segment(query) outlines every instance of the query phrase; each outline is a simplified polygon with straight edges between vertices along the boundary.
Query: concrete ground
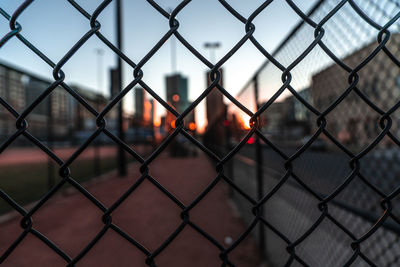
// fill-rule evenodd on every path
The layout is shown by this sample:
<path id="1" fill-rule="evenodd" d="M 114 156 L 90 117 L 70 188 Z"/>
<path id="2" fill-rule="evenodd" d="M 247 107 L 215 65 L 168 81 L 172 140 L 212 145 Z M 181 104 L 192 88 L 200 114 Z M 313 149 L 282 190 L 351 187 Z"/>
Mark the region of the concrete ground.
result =
<path id="1" fill-rule="evenodd" d="M 88 200 L 75 190 L 67 190 L 53 198 L 33 216 L 34 228 L 49 238 L 71 257 L 75 257 L 104 226 L 101 220 L 102 212 Z M 155 251 L 178 226 L 182 221 L 180 217 L 181 209 L 150 182 L 145 180 L 121 206 L 112 214 L 113 222 L 133 237 L 150 251 Z M 216 172 L 205 156 L 200 156 L 192 158 L 173 158 L 161 156 L 150 165 L 150 174 L 187 206 L 215 178 Z M 226 247 L 228 243 L 237 238 L 245 229 L 244 224 L 228 198 L 228 188 L 224 182 L 220 182 L 190 213 L 190 219 Z M 155 261 L 158 267 L 208 267 L 221 266 L 220 250 L 192 228 L 187 225 L 171 244 L 156 257 Z M 112 230 L 108 230 L 99 242 L 78 262 L 76 266 L 147 266 L 145 262 L 146 256 L 139 250 Z M 2 266 L 65 266 L 66 262 L 30 233 L 5 261 Z M 85 186 L 87 190 L 108 207 L 135 181 L 139 178 L 138 164 L 131 164 L 127 178 L 118 178 L 115 173 L 106 178 Z M 260 266 L 260 260 L 254 240 L 249 236 L 234 250 L 229 254 L 229 258 L 236 266 L 243 267 Z M 22 231 L 19 225 L 20 216 L 0 224 L 0 256 Z"/>

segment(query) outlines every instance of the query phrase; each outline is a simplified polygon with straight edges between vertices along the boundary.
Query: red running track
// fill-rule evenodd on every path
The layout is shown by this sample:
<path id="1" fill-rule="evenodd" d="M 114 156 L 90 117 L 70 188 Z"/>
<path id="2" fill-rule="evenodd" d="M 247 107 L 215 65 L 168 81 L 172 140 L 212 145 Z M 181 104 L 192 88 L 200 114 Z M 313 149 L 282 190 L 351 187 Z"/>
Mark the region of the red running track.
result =
<path id="1" fill-rule="evenodd" d="M 33 216 L 34 227 L 49 238 L 71 257 L 75 257 L 103 227 L 101 219 L 102 213 L 89 201 L 76 191 L 54 197 Z M 162 243 L 178 226 L 182 222 L 179 208 L 151 183 L 145 180 L 123 204 L 112 215 L 112 221 L 151 251 L 156 250 Z M 215 171 L 208 160 L 202 156 L 194 158 L 170 158 L 163 155 L 150 165 L 150 174 L 187 206 L 216 176 Z M 226 185 L 222 180 L 190 213 L 190 219 L 225 246 L 224 241 L 229 237 L 236 239 L 245 229 L 241 219 L 229 202 Z M 155 258 L 158 267 L 214 267 L 221 266 L 220 251 L 210 242 L 187 225 L 171 244 Z M 116 266 L 124 266 L 145 267 L 145 255 L 113 231 L 109 229 L 102 238 L 76 266 Z M 30 233 L 1 266 L 65 266 L 66 262 Z M 104 180 L 87 185 L 87 189 L 105 205 L 109 207 L 140 175 L 138 171 L 139 164 L 130 164 L 128 178 L 120 179 L 114 174 Z M 256 246 L 252 238 L 248 237 L 228 256 L 236 266 L 243 267 L 259 266 L 260 262 Z M 19 224 L 20 216 L 0 225 L 0 255 L 22 231 Z"/>
<path id="2" fill-rule="evenodd" d="M 45 162 L 49 159 L 48 155 L 46 154 L 38 148 L 33 148 L 9 148 L 4 151 L 0 154 L 0 166 L 24 164 Z M 67 148 L 57 148 L 53 150 L 56 155 L 65 161 L 69 157 L 76 151 L 78 147 L 69 147 Z M 116 155 L 117 151 L 117 146 L 103 146 L 99 147 L 100 157 L 103 158 L 112 157 Z M 88 159 L 94 157 L 94 147 L 87 147 L 82 153 L 79 157 L 79 159 Z M 141 155 L 144 152 L 145 148 L 143 145 L 139 145 L 132 148 Z"/>

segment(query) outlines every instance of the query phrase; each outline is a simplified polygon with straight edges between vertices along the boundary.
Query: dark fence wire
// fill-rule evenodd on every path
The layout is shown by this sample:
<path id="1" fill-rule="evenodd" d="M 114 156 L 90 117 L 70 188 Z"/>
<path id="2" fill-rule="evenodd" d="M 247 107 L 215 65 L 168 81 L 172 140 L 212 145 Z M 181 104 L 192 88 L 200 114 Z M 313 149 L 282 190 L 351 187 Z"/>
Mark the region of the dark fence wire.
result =
<path id="1" fill-rule="evenodd" d="M 264 161 L 251 164 L 238 158 L 235 162 L 234 179 L 241 188 L 256 193 L 257 185 L 247 186 L 243 168 L 256 177 L 254 168 L 258 165 L 264 165 L 265 189 L 270 193 L 264 207 L 264 214 L 269 214 L 269 223 L 276 228 L 267 232 L 267 252 L 270 256 L 271 264 L 284 265 L 284 252 L 277 253 L 277 239 L 285 240 L 288 249 L 294 242 L 298 248 L 297 252 L 307 265 L 316 266 L 324 265 L 329 266 L 355 265 L 390 266 L 399 262 L 399 224 L 396 206 L 399 183 L 395 182 L 398 169 L 398 116 L 395 112 L 398 106 L 399 74 L 399 23 L 395 21 L 399 18 L 400 4 L 395 1 L 372 1 L 319 1 L 278 47 L 239 93 L 237 98 L 248 107 L 254 107 L 255 86 L 259 86 L 264 94 L 258 99 L 266 108 L 259 118 L 262 122 L 265 117 L 267 126 L 274 119 L 268 114 L 275 114 L 277 103 L 283 104 L 292 103 L 299 104 L 310 114 L 307 122 L 311 124 L 310 138 L 296 148 L 288 149 L 278 137 L 291 129 L 285 128 L 284 115 L 280 117 L 281 121 L 279 134 L 269 132 L 268 127 L 262 128 L 265 142 L 268 147 Z M 315 205 L 316 199 L 321 210 L 328 202 L 330 209 L 326 216 L 336 219 L 337 227 L 324 225 L 323 218 L 307 235 L 302 224 L 308 225 L 307 220 L 315 220 L 315 215 L 309 208 Z M 275 61 L 291 68 L 292 79 L 289 86 L 279 92 L 274 85 L 281 79 L 282 69 Z M 321 139 L 328 140 L 333 151 L 326 153 L 315 152 L 312 145 Z M 353 138 L 350 143 L 342 140 L 338 131 L 352 126 Z M 353 239 L 351 245 L 356 252 L 351 257 L 355 261 L 349 261 L 348 249 L 351 243 L 343 237 L 334 238 L 347 230 L 346 236 Z M 314 44 L 312 35 L 321 39 L 320 45 L 315 46 L 304 58 L 302 53 Z M 303 247 L 309 238 L 319 238 L 314 247 Z M 239 117 L 241 112 L 231 104 L 231 112 Z M 244 214 L 246 209 L 242 199 L 236 199 Z M 355 258 L 358 249 L 362 254 L 363 262 Z M 304 91 L 310 91 L 311 98 L 304 97 Z M 248 151 L 243 153 L 247 157 L 254 157 Z M 357 120 L 346 120 L 355 116 Z M 310 194 L 314 194 L 315 198 L 309 198 Z M 344 169 L 346 162 L 349 167 Z M 287 239 L 283 239 L 282 232 Z"/>
<path id="2" fill-rule="evenodd" d="M 392 121 L 391 115 L 399 108 L 400 102 L 385 110 L 378 107 L 358 88 L 359 72 L 369 64 L 374 57 L 383 53 L 399 68 L 400 62 L 385 45 L 391 40 L 390 27 L 395 24 L 400 15 L 398 11 L 383 23 L 379 24 L 372 19 L 353 0 L 341 1 L 335 4 L 331 1 L 319 1 L 313 10 L 317 10 L 322 3 L 331 3 L 332 7 L 318 21 L 310 15 L 304 14 L 291 0 L 286 1 L 302 20 L 313 29 L 313 36 L 309 43 L 296 58 L 285 64 L 263 48 L 253 35 L 257 27 L 251 22 L 273 1 L 266 1 L 247 18 L 241 15 L 224 0 L 219 1 L 232 15 L 245 25 L 245 33 L 240 41 L 223 57 L 214 65 L 205 58 L 179 34 L 179 23 L 176 17 L 191 1 L 182 1 L 170 14 L 155 2 L 148 0 L 150 5 L 168 20 L 170 28 L 154 47 L 138 62 L 134 62 L 108 40 L 101 32 L 101 25 L 96 19 L 112 0 L 105 0 L 91 15 L 73 0 L 69 0 L 70 4 L 89 21 L 90 29 L 62 58 L 59 62 L 54 62 L 22 36 L 22 25 L 18 24 L 17 19 L 29 6 L 34 0 L 27 0 L 11 16 L 0 8 L 0 13 L 10 22 L 10 32 L 0 40 L 0 47 L 6 45 L 9 39 L 16 38 L 52 68 L 54 81 L 34 102 L 19 113 L 1 97 L 0 103 L 16 120 L 16 131 L 0 145 L 1 153 L 21 135 L 46 153 L 59 167 L 60 181 L 50 190 L 30 209 L 26 210 L 0 189 L 0 195 L 11 207 L 21 214 L 21 233 L 0 258 L 1 264 L 28 234 L 34 235 L 62 258 L 68 266 L 74 266 L 102 237 L 109 230 L 113 230 L 132 244 L 147 256 L 146 265 L 156 266 L 156 258 L 180 233 L 186 227 L 191 227 L 203 236 L 219 249 L 222 266 L 235 266 L 229 259 L 229 253 L 237 247 L 253 230 L 258 225 L 262 225 L 281 239 L 285 244 L 289 259 L 284 263 L 288 266 L 295 263 L 305 266 L 311 265 L 297 253 L 298 247 L 317 230 L 322 223 L 328 221 L 336 226 L 351 242 L 347 249 L 353 252 L 343 265 L 348 266 L 357 261 L 376 266 L 363 250 L 363 244 L 373 237 L 389 217 L 399 225 L 400 220 L 393 210 L 393 200 L 400 192 L 399 185 L 386 194 L 362 175 L 360 161 L 387 136 L 399 147 L 400 141 L 391 131 Z M 151 89 L 142 79 L 143 73 L 142 68 L 172 34 L 194 55 L 211 70 L 211 84 L 187 109 L 180 114 Z M 132 81 L 99 112 L 91 106 L 74 90 L 64 81 L 65 77 L 62 67 L 80 48 L 84 43 L 95 36 L 134 69 Z M 66 183 L 74 187 L 103 212 L 102 220 L 105 226 L 82 251 L 73 258 L 35 228 L 32 217 Z M 105 206 L 78 183 L 74 179 L 69 167 L 74 161 L 102 132 L 140 163 L 141 177 L 110 207 Z M 96 118 L 97 129 L 77 150 L 69 159 L 63 161 L 52 150 L 30 133 L 26 118 L 33 109 L 53 92 L 59 85 Z M 137 84 L 141 85 L 151 96 L 176 117 L 176 128 L 157 148 L 149 157 L 145 158 L 141 156 L 109 130 L 104 118 L 107 113 L 116 106 L 131 89 Z M 150 251 L 112 222 L 112 214 L 123 202 L 144 180 L 148 180 L 169 198 L 182 210 L 181 214 L 182 222 L 170 236 L 154 251 Z M 187 207 L 149 174 L 150 165 L 179 133 L 200 149 L 215 162 L 217 174 L 213 182 Z M 217 89 L 238 108 L 249 116 L 251 128 L 237 145 L 223 157 L 218 156 L 187 132 L 184 127 L 184 119 L 211 91 Z M 224 64 L 242 45 L 249 41 L 280 71 L 281 83 L 280 87 L 274 89 L 274 94 L 254 112 L 230 94 L 219 82 L 221 75 L 219 70 Z M 252 205 L 252 218 L 248 228 L 229 246 L 222 245 L 190 219 L 190 212 L 215 185 L 222 180 L 226 182 Z M 253 135 L 257 136 L 282 158 L 285 171 L 271 189 L 259 199 L 255 199 L 246 193 L 224 173 L 224 165 L 239 152 Z M 261 132 L 260 116 L 267 111 L 273 102 L 287 90 L 317 117 L 315 130 L 310 139 L 293 154 L 286 154 Z M 293 73 L 296 67 L 316 48 L 323 50 L 325 54 L 347 73 L 347 85 L 343 92 L 326 108 L 318 109 L 301 97 L 292 85 Z M 315 191 L 294 171 L 293 162 L 304 154 L 321 134 L 327 137 L 336 147 L 350 158 L 348 162 L 351 171 L 338 187 L 323 197 Z M 327 128 L 327 117 L 352 91 L 380 116 L 379 123 L 380 131 L 372 142 L 356 154 L 339 141 Z M 272 225 L 262 209 L 283 185 L 287 184 L 289 180 L 296 182 L 310 196 L 318 201 L 319 216 L 301 236 L 294 240 L 289 238 L 280 230 L 278 225 Z M 338 55 L 326 45 L 323 37 L 328 34 L 324 27 L 345 6 L 351 9 L 358 18 L 356 22 L 369 25 L 378 31 L 376 48 L 354 67 L 350 67 L 342 60 L 343 54 Z M 360 237 L 354 234 L 331 213 L 330 204 L 355 178 L 362 182 L 382 199 L 380 217 Z M 379 2 L 369 1 L 380 7 Z M 396 3 L 391 1 L 380 1 L 385 2 Z"/>

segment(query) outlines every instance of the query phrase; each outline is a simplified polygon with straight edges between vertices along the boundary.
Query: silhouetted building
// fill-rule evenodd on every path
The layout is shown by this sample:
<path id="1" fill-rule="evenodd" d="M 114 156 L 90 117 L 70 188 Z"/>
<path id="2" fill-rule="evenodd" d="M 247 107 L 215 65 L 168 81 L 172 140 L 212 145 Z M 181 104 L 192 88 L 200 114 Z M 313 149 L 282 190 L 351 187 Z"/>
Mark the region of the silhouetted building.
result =
<path id="1" fill-rule="evenodd" d="M 195 109 L 194 109 L 188 113 L 185 117 L 185 125 L 186 129 L 188 129 L 193 132 L 197 129 L 197 127 L 195 119 Z M 191 103 L 190 101 L 189 106 Z"/>
<path id="2" fill-rule="evenodd" d="M 160 127 L 160 131 L 163 135 L 165 128 L 166 130 L 166 116 L 162 116 L 160 119 L 160 125 L 159 129 Z"/>
<path id="3" fill-rule="evenodd" d="M 188 96 L 188 79 L 180 74 L 174 74 L 166 77 L 166 88 L 167 102 L 172 106 L 180 113 L 184 111 L 189 105 Z M 168 111 L 166 118 L 166 123 L 167 129 L 173 128 L 176 117 Z"/>
<path id="4" fill-rule="evenodd" d="M 173 106 L 174 106 L 177 111 L 181 113 L 182 112 L 189 106 L 188 95 L 188 79 L 180 74 L 172 74 L 174 75 L 167 76 L 166 79 L 166 83 L 167 101 Z"/>
<path id="5" fill-rule="evenodd" d="M 0 96 L 12 106 L 17 112 L 21 112 L 36 100 L 39 95 L 49 87 L 52 82 L 14 67 L 0 61 Z M 54 129 L 53 133 L 58 136 L 68 134 L 68 129 L 73 123 L 68 112 L 69 95 L 64 89 L 57 87 L 52 93 L 40 102 L 30 113 L 26 119 L 28 122 L 30 132 L 38 138 L 42 138 L 47 135 L 47 125 L 50 112 L 53 118 Z M 5 108 L 0 107 L 0 135 L 8 135 L 16 130 L 15 123 L 15 119 Z"/>
<path id="6" fill-rule="evenodd" d="M 228 138 L 229 124 L 227 120 L 227 107 L 224 103 L 222 94 L 217 87 L 214 87 L 211 92 L 207 95 L 206 99 L 207 127 L 204 136 L 204 141 L 206 145 L 214 151 L 218 153 L 226 144 L 227 146 Z M 207 86 L 209 86 L 212 84 L 210 74 L 208 71 L 206 74 Z M 221 73 L 221 77 L 219 81 L 219 85 L 223 85 L 223 73 L 222 69 L 218 69 Z"/>
<path id="7" fill-rule="evenodd" d="M 70 108 L 68 112 L 74 117 L 74 124 L 73 128 L 74 132 L 86 133 L 87 134 L 97 128 L 96 123 L 96 117 L 88 110 L 82 105 L 76 101 L 72 100 Z M 86 89 L 81 86 L 75 85 L 70 86 L 91 106 L 97 110 L 101 110 L 105 107 L 107 103 L 107 99 L 102 95 L 91 90 Z M 107 115 L 108 119 L 109 117 L 116 112 L 110 111 Z M 109 125 L 106 126 L 109 127 Z"/>
<path id="8" fill-rule="evenodd" d="M 223 94 L 216 87 L 212 89 L 212 90 L 206 97 L 206 106 L 207 124 L 211 126 L 212 125 L 216 122 L 216 120 L 220 118 L 224 110 Z M 211 83 L 210 71 L 206 73 L 206 75 L 207 87 L 211 85 L 212 81 Z M 223 86 L 223 69 L 219 69 L 220 73 L 221 73 L 221 77 L 219 81 L 219 85 Z"/>
<path id="9" fill-rule="evenodd" d="M 142 88 L 134 88 L 134 94 L 135 102 L 134 100 L 135 106 L 134 104 L 135 110 L 134 117 L 136 121 L 142 122 L 144 121 L 145 105 L 145 90 Z"/>
<path id="10" fill-rule="evenodd" d="M 92 133 L 95 126 L 95 117 L 63 88 L 57 87 L 32 110 L 26 118 L 28 125 L 28 131 L 36 137 L 40 139 L 47 139 L 49 133 L 48 129 L 51 115 L 53 140 L 71 140 L 78 131 L 91 130 Z M 45 79 L 0 61 L 0 96 L 12 106 L 16 111 L 21 112 L 36 100 L 54 81 Z M 106 105 L 107 101 L 105 97 L 87 89 L 83 89 L 79 86 L 72 86 L 70 87 L 75 90 L 90 105 L 96 109 L 100 109 Z M 16 118 L 9 113 L 4 107 L 0 107 L 0 135 L 7 136 L 15 132 L 16 128 L 15 124 Z"/>
<path id="11" fill-rule="evenodd" d="M 154 118 L 155 112 L 154 114 L 155 109 L 154 104 L 154 99 L 152 99 L 146 100 L 145 98 L 144 107 L 144 114 L 143 116 L 144 124 L 152 127 L 154 122 Z"/>

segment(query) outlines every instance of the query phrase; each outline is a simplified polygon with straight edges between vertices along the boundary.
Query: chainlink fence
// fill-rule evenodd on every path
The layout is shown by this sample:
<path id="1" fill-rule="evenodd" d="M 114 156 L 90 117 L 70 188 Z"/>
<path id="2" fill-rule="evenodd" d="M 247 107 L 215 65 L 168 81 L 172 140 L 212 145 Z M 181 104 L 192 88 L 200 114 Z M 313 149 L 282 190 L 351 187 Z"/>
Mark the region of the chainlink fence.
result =
<path id="1" fill-rule="evenodd" d="M 23 25 L 18 24 L 18 17 L 30 8 L 31 1 L 25 1 L 12 15 L 0 8 L 1 15 L 9 20 L 10 30 L 0 41 L 0 48 L 10 44 L 9 39 L 16 39 L 31 50 L 53 69 L 54 80 L 31 104 L 21 109 L 1 94 L 0 103 L 14 118 L 16 129 L 1 142 L 0 152 L 5 151 L 20 136 L 47 154 L 58 166 L 58 182 L 32 207 L 26 210 L 1 189 L 0 197 L 21 215 L 21 234 L 0 257 L 1 264 L 28 235 L 33 235 L 59 255 L 69 267 L 77 264 L 110 229 L 144 253 L 147 266 L 156 266 L 157 256 L 169 246 L 185 227 L 190 227 L 199 233 L 220 251 L 221 266 L 235 266 L 228 257 L 248 235 L 254 234 L 269 266 L 394 266 L 400 262 L 399 227 L 400 220 L 396 209 L 400 187 L 397 177 L 400 157 L 398 134 L 400 95 L 399 28 L 400 4 L 393 0 L 340 1 L 332 0 L 318 0 L 307 15 L 291 0 L 286 1 L 302 21 L 273 53 L 264 49 L 253 35 L 257 26 L 252 22 L 273 1 L 266 1 L 247 18 L 238 13 L 227 1 L 219 0 L 220 4 L 243 24 L 245 30 L 242 39 L 214 65 L 204 57 L 179 33 L 179 23 L 176 17 L 192 1 L 183 1 L 170 13 L 153 1 L 147 1 L 165 20 L 170 29 L 139 62 L 134 62 L 103 35 L 97 18 L 112 1 L 105 0 L 91 15 L 74 0 L 67 0 L 88 22 L 88 31 L 58 62 L 54 62 L 23 36 Z M 142 80 L 144 64 L 173 36 L 210 70 L 211 83 L 189 107 L 179 113 Z M 102 220 L 104 227 L 78 255 L 73 258 L 35 228 L 33 217 L 66 183 L 74 187 L 103 213 Z M 66 74 L 61 69 L 90 38 L 98 38 L 123 61 L 134 69 L 132 81 L 99 110 L 64 81 Z M 108 140 L 118 145 L 140 164 L 141 177 L 111 206 L 106 207 L 78 182 L 69 167 L 100 135 L 105 135 Z M 112 214 L 145 179 L 159 189 L 181 209 L 181 223 L 169 237 L 154 251 L 150 251 L 112 221 Z M 143 157 L 107 126 L 106 117 L 136 85 L 140 86 L 176 118 L 175 127 L 148 157 Z M 96 128 L 67 160 L 62 160 L 53 149 L 30 132 L 28 115 L 50 95 L 57 89 L 73 97 L 78 104 L 93 116 Z M 184 137 L 209 157 L 216 167 L 217 177 L 190 205 L 185 205 L 148 173 L 154 161 L 177 137 Z M 190 212 L 222 179 L 228 184 L 233 198 L 247 224 L 247 229 L 228 246 L 221 244 L 189 218 Z M 214 89 L 220 91 L 229 102 L 225 144 L 204 142 L 190 133 L 184 121 L 189 115 Z M 220 67 L 246 43 L 252 43 L 266 58 L 266 62 L 237 96 L 233 96 L 222 85 Z M 215 126 L 208 128 L 221 133 Z"/>
<path id="2" fill-rule="evenodd" d="M 397 178 L 399 153 L 398 129 L 398 112 L 400 87 L 399 56 L 400 39 L 398 18 L 400 5 L 397 1 L 372 1 L 319 1 L 307 15 L 300 12 L 293 3 L 289 2 L 303 20 L 272 55 L 263 53 L 269 58 L 239 94 L 237 99 L 257 115 L 259 114 L 260 126 L 254 133 L 264 141 L 262 157 L 263 199 L 259 203 L 263 203 L 265 231 L 264 249 L 271 266 L 282 266 L 291 262 L 305 266 L 397 266 L 400 260 L 399 225 L 397 206 L 399 189 Z M 234 179 L 238 186 L 256 195 L 260 182 L 249 183 L 247 177 L 258 177 L 255 149 L 248 148 L 240 151 L 234 159 Z M 244 113 L 231 104 L 230 110 L 239 132 L 243 132 L 240 121 L 248 118 Z M 247 219 L 250 214 L 243 199 L 236 194 L 235 199 Z M 257 101 L 261 108 L 255 109 Z"/>

